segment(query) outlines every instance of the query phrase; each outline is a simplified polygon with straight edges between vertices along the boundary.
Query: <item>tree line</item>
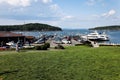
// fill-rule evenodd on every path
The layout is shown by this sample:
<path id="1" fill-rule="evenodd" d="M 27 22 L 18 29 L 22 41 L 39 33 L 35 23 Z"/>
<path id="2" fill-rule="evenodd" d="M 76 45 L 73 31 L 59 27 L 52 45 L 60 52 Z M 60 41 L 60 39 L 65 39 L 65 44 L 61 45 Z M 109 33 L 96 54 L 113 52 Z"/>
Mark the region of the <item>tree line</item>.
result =
<path id="1" fill-rule="evenodd" d="M 107 26 L 99 27 L 91 28 L 88 30 L 120 30 L 120 25 L 113 25 L 111 26 Z"/>
<path id="2" fill-rule="evenodd" d="M 58 27 L 52 26 L 47 24 L 35 23 L 27 23 L 29 24 L 17 25 L 0 25 L 0 31 L 61 31 L 62 29 Z"/>

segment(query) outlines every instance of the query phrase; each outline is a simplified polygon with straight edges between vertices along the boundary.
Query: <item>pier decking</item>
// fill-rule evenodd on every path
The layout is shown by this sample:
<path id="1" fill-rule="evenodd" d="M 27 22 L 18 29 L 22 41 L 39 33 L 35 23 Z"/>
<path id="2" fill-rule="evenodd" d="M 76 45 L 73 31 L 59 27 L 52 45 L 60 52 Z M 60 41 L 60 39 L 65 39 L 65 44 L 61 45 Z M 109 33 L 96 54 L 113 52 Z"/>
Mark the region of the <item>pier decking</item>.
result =
<path id="1" fill-rule="evenodd" d="M 99 43 L 100 46 L 120 46 L 120 44 L 118 43 Z"/>

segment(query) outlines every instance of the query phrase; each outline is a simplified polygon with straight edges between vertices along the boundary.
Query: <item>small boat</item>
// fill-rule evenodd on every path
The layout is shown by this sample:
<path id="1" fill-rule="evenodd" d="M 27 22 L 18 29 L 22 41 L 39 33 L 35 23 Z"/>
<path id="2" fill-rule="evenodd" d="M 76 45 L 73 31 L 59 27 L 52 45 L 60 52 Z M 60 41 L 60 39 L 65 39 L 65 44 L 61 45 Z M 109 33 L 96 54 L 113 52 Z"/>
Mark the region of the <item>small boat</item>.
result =
<path id="1" fill-rule="evenodd" d="M 56 37 L 53 39 L 53 43 L 58 44 L 62 44 L 62 39 L 60 37 Z"/>
<path id="2" fill-rule="evenodd" d="M 39 39 L 33 43 L 37 44 L 40 44 L 45 43 L 46 40 L 43 38 L 41 38 Z"/>
<path id="3" fill-rule="evenodd" d="M 11 41 L 5 44 L 10 46 L 14 45 L 17 45 L 13 42 L 15 41 Z"/>
<path id="4" fill-rule="evenodd" d="M 19 41 L 16 43 L 13 41 L 11 41 L 5 44 L 7 45 L 11 48 L 16 48 L 16 44 L 18 43 L 18 47 L 21 48 L 23 47 L 21 43 Z"/>
<path id="5" fill-rule="evenodd" d="M 62 43 L 67 44 L 71 44 L 71 41 L 66 39 L 62 39 Z"/>

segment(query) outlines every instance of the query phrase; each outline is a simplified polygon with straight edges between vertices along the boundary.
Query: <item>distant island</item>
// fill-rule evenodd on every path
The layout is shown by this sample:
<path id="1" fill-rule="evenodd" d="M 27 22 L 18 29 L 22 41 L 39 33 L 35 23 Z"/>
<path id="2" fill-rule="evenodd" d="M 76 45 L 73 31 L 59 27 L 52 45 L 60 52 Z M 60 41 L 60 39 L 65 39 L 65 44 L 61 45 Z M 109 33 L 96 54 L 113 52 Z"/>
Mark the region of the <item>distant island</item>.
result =
<path id="1" fill-rule="evenodd" d="M 27 23 L 29 24 L 17 25 L 0 25 L 0 31 L 62 31 L 62 29 L 58 27 L 52 26 L 47 24 L 35 23 Z"/>
<path id="2" fill-rule="evenodd" d="M 120 30 L 120 25 L 113 25 L 111 26 L 105 26 L 99 27 L 91 28 L 88 30 Z"/>

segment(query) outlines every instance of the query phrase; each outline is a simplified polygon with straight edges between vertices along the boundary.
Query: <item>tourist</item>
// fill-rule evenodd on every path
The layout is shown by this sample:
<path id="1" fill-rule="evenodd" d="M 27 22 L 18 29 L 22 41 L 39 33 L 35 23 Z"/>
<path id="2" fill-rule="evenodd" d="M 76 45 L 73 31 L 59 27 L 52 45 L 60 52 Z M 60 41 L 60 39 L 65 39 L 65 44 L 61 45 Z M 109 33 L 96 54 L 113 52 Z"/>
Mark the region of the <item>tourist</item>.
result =
<path id="1" fill-rule="evenodd" d="M 19 52 L 19 47 L 17 42 L 16 45 L 16 51 Z"/>

